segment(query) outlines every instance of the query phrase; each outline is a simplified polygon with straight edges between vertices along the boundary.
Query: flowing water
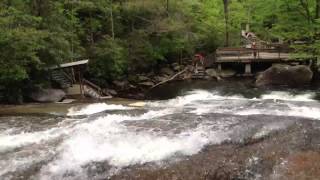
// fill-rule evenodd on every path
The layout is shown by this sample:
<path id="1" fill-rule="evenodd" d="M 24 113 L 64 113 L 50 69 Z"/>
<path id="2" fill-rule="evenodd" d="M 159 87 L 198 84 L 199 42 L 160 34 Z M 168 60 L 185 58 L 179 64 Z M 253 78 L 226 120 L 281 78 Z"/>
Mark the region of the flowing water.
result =
<path id="1" fill-rule="evenodd" d="M 119 105 L 103 103 L 98 103 L 79 105 L 69 108 L 66 115 L 50 112 L 46 115 L 40 115 L 0 116 L 0 179 L 105 179 L 121 173 L 125 169 L 136 166 L 144 166 L 152 168 L 158 168 L 179 162 L 203 151 L 207 146 L 216 145 L 227 142 L 242 142 L 249 138 L 258 139 L 285 128 L 295 123 L 295 119 L 305 119 L 315 121 L 320 120 L 320 103 L 316 99 L 316 91 L 266 91 L 258 93 L 254 89 L 238 94 L 233 92 L 227 94 L 218 87 L 205 90 L 196 89 L 185 92 L 174 98 L 163 100 L 146 101 L 143 107 L 134 107 L 127 105 Z"/>

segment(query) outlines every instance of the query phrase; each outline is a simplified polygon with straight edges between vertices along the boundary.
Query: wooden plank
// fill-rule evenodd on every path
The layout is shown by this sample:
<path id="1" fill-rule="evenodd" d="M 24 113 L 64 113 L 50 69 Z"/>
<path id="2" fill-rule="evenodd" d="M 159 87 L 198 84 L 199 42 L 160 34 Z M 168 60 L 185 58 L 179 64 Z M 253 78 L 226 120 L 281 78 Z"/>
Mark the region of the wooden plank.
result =
<path id="1" fill-rule="evenodd" d="M 49 69 L 55 70 L 53 69 L 59 69 L 71 67 L 77 66 L 81 65 L 88 64 L 89 60 L 88 59 L 86 60 L 76 61 L 74 62 L 66 63 L 55 66 L 50 67 Z"/>

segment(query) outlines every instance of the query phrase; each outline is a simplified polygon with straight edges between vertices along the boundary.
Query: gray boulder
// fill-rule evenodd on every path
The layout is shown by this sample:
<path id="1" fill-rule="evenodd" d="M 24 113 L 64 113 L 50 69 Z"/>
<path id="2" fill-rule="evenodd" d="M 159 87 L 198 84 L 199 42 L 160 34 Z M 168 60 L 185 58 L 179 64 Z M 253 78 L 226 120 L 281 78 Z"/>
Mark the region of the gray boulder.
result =
<path id="1" fill-rule="evenodd" d="M 230 69 L 226 69 L 221 71 L 218 73 L 218 75 L 219 77 L 226 78 L 232 77 L 236 75 L 236 71 Z"/>
<path id="2" fill-rule="evenodd" d="M 139 74 L 138 79 L 141 83 L 141 81 L 147 81 L 151 79 L 147 77 L 142 75 L 140 75 Z"/>
<path id="3" fill-rule="evenodd" d="M 174 71 L 180 71 L 182 69 L 182 65 L 181 67 L 178 63 L 173 63 L 171 66 Z"/>
<path id="4" fill-rule="evenodd" d="M 166 80 L 170 77 L 168 76 L 155 76 L 154 79 L 154 81 L 159 82 L 161 82 Z"/>
<path id="5" fill-rule="evenodd" d="M 114 83 L 113 84 L 117 86 L 118 88 L 122 88 L 123 89 L 128 87 L 129 83 L 127 80 L 122 81 L 116 80 L 112 82 Z"/>
<path id="6" fill-rule="evenodd" d="M 152 83 L 154 82 L 149 81 L 145 82 L 139 83 L 139 85 L 150 87 L 154 86 L 156 84 Z"/>
<path id="7" fill-rule="evenodd" d="M 175 72 L 171 69 L 166 67 L 167 68 L 162 68 L 160 71 L 161 73 L 166 75 L 170 76 L 174 75 Z"/>
<path id="8" fill-rule="evenodd" d="M 215 70 L 217 69 L 207 69 L 206 72 L 207 75 L 211 77 L 217 77 L 218 75 L 217 71 Z"/>
<path id="9" fill-rule="evenodd" d="M 106 92 L 111 95 L 114 96 L 118 95 L 118 93 L 113 89 L 105 89 L 105 93 Z"/>
<path id="10" fill-rule="evenodd" d="M 66 94 L 63 90 L 59 89 L 40 89 L 36 91 L 31 93 L 30 97 L 33 101 L 38 102 L 45 103 L 58 102 L 62 100 L 66 95 Z"/>
<path id="11" fill-rule="evenodd" d="M 312 81 L 313 73 L 309 67 L 304 65 L 299 65 L 295 66 L 276 64 L 271 67 L 265 71 L 259 74 L 256 81 L 256 86 L 260 87 L 267 86 L 284 86 L 297 87 L 308 84 Z"/>

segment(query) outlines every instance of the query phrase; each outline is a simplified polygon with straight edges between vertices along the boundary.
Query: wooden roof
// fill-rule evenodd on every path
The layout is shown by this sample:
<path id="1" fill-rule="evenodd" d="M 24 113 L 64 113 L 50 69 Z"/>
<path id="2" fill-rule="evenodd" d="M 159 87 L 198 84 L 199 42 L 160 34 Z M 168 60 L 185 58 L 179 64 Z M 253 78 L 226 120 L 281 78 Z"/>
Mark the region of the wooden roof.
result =
<path id="1" fill-rule="evenodd" d="M 73 67 L 83 65 L 88 64 L 89 60 L 87 59 L 85 60 L 78 61 L 67 63 L 62 64 L 55 66 L 49 68 L 53 70 L 55 69 L 59 69 Z"/>

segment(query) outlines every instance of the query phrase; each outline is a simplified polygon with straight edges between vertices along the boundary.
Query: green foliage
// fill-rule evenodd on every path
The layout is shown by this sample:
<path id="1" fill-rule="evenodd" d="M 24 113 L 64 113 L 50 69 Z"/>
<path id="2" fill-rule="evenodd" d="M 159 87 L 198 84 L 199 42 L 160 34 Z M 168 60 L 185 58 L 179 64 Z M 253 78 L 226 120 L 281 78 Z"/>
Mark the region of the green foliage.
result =
<path id="1" fill-rule="evenodd" d="M 228 24 L 225 26 L 224 5 L 223 0 L 169 0 L 167 5 L 167 0 L 81 0 L 75 1 L 55 0 L 1 0 L 0 5 L 0 64 L 0 86 L 6 87 L 8 91 L 18 84 L 28 82 L 42 84 L 35 72 L 42 72 L 46 67 L 80 58 L 90 58 L 89 78 L 97 79 L 100 83 L 126 77 L 129 73 L 133 74 L 142 71 L 148 71 L 160 64 L 173 62 L 190 57 L 196 52 L 200 51 L 211 55 L 216 48 L 225 44 L 225 27 L 229 30 L 231 46 L 240 46 L 240 33 L 244 23 L 249 23 L 252 30 L 261 38 L 269 41 L 278 39 L 291 44 L 296 51 L 295 56 L 302 57 L 320 56 L 320 10 L 319 0 L 270 0 L 266 1 L 256 0 L 228 0 Z M 16 92 L 22 92 L 19 87 Z M 293 43 L 298 41 L 303 43 Z"/>
<path id="2" fill-rule="evenodd" d="M 105 79 L 110 80 L 122 76 L 125 72 L 126 74 L 127 66 L 127 62 L 128 54 L 127 49 L 123 47 L 123 43 L 119 40 L 114 40 L 109 38 L 104 40 L 97 44 L 93 50 L 93 61 L 91 66 L 90 67 L 90 72 L 97 78 Z"/>

